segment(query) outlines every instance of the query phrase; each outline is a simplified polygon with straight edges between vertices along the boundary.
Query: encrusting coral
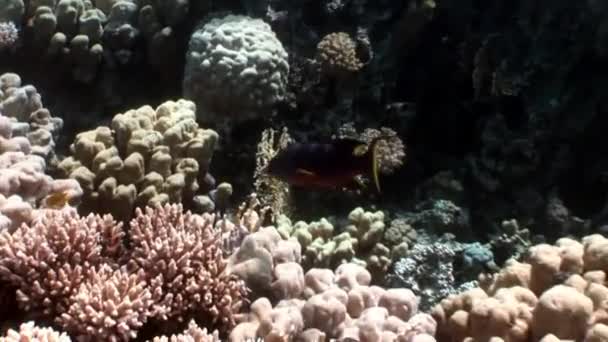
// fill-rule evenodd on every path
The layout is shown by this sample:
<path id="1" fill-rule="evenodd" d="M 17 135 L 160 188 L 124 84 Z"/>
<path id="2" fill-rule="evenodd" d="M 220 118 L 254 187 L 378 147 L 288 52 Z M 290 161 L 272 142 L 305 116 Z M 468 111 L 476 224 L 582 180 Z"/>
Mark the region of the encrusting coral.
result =
<path id="1" fill-rule="evenodd" d="M 608 290 L 606 283 L 608 240 L 600 235 L 591 235 L 583 238 L 581 242 L 566 238 L 559 239 L 554 246 L 546 244 L 536 245 L 530 248 L 525 262 L 518 262 L 512 259 L 499 273 L 491 277 L 480 277 L 481 287 L 444 299 L 433 311 L 432 315 L 438 322 L 438 341 L 485 341 L 497 338 L 506 341 L 552 341 L 569 340 L 590 342 L 595 341 L 605 341 L 608 337 L 606 305 Z"/>
<path id="2" fill-rule="evenodd" d="M 115 218 L 124 220 L 132 217 L 134 208 L 171 202 L 189 204 L 197 193 L 210 191 L 215 184 L 208 171 L 218 137 L 216 131 L 200 128 L 196 122 L 196 108 L 193 102 L 181 99 L 177 101 L 168 101 L 155 108 L 145 106 L 116 115 L 113 119 L 110 127 L 101 126 L 94 130 L 78 134 L 70 148 L 72 155 L 61 162 L 58 167 L 62 176 L 76 179 L 82 186 L 84 193 L 80 212 L 112 213 Z"/>

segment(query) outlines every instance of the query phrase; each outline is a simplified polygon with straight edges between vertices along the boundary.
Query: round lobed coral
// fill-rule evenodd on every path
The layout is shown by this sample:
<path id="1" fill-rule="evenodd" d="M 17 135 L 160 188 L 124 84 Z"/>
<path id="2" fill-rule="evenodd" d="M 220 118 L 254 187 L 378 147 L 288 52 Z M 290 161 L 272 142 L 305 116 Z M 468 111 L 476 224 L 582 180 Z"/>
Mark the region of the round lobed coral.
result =
<path id="1" fill-rule="evenodd" d="M 357 55 L 357 46 L 355 42 L 348 33 L 342 32 L 334 32 L 323 37 L 321 41 L 317 45 L 317 60 L 320 64 L 323 72 L 333 76 L 338 76 L 359 71 L 364 66 Z"/>
<path id="2" fill-rule="evenodd" d="M 217 124 L 227 121 L 235 122 L 258 118 L 266 115 L 273 110 L 273 106 L 283 100 L 286 91 L 289 68 L 287 53 L 269 25 L 262 20 L 239 15 L 230 15 L 212 19 L 196 28 L 190 39 L 184 74 L 183 89 L 184 97 L 196 102 L 199 117 L 203 122 Z"/>
<path id="3" fill-rule="evenodd" d="M 187 320 L 190 316 L 203 318 L 224 329 L 229 328 L 235 324 L 234 316 L 243 305 L 247 294 L 247 289 L 243 282 L 234 275 L 226 273 L 227 262 L 222 257 L 221 231 L 213 229 L 213 217 L 209 215 L 199 216 L 184 211 L 181 205 L 167 205 L 163 207 L 159 205 L 155 208 L 146 207 L 145 212 L 138 208 L 130 227 L 131 248 L 128 265 L 131 271 L 143 271 L 148 281 L 160 285 L 164 298 L 160 301 L 168 308 L 161 315 L 163 319 Z M 160 284 L 155 279 L 160 276 Z"/>
<path id="4" fill-rule="evenodd" d="M 355 340 L 363 342 L 381 341 L 408 341 L 415 338 L 428 337 L 428 341 L 434 341 L 435 322 L 429 315 L 417 313 L 417 300 L 411 291 L 404 289 L 385 289 L 375 286 L 370 286 L 371 276 L 363 267 L 353 264 L 342 264 L 336 270 L 313 268 L 304 275 L 300 265 L 292 262 L 278 264 L 275 270 L 277 281 L 294 290 L 275 293 L 275 298 L 279 301 L 275 304 L 268 298 L 262 297 L 252 303 L 250 313 L 240 316 L 240 323 L 231 332 L 229 341 L 240 341 L 261 338 L 266 341 L 285 341 L 294 340 L 315 341 L 331 339 L 342 341 Z"/>
<path id="5" fill-rule="evenodd" d="M 94 130 L 78 134 L 70 148 L 72 156 L 64 159 L 58 166 L 61 175 L 78 180 L 84 191 L 83 202 L 79 209 L 83 213 L 92 212 L 111 213 L 118 219 L 126 220 L 132 217 L 134 208 L 171 202 L 178 203 L 191 203 L 194 196 L 201 191 L 209 191 L 213 185 L 209 181 L 208 171 L 218 137 L 216 131 L 200 128 L 195 120 L 196 107 L 193 102 L 181 99 L 177 101 L 168 101 L 155 108 L 145 106 L 119 114 L 113 118 L 111 128 L 102 126 Z"/>
<path id="6" fill-rule="evenodd" d="M 608 336 L 606 326 L 608 316 L 605 303 L 608 298 L 608 288 L 606 282 L 608 239 L 598 235 L 591 235 L 582 239 L 582 243 L 568 238 L 559 239 L 554 246 L 546 244 L 537 245 L 530 248 L 525 262 L 510 260 L 500 272 L 491 277 L 485 276 L 480 277 L 481 287 L 448 297 L 433 309 L 433 317 L 438 321 L 438 341 L 468 340 L 479 341 L 499 338 L 507 341 L 547 341 L 570 340 L 587 342 L 605 340 Z"/>
<path id="7" fill-rule="evenodd" d="M 55 139 L 63 126 L 63 122 L 61 118 L 51 116 L 50 112 L 43 105 L 41 96 L 33 85 L 23 85 L 20 75 L 13 73 L 5 73 L 0 76 L 0 112 L 4 117 L 1 124 L 2 128 L 0 133 L 4 139 L 13 140 L 26 138 L 30 146 L 25 153 L 42 156 L 46 162 L 55 163 Z M 25 143 L 20 141 L 19 145 L 23 147 Z"/>

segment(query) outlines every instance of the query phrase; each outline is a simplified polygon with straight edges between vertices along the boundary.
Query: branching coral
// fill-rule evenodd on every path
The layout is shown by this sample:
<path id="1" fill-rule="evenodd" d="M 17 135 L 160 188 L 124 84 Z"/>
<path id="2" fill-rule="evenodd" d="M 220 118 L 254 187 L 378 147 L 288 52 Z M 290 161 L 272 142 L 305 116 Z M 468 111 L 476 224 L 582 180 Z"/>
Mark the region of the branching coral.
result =
<path id="1" fill-rule="evenodd" d="M 135 273 L 129 273 L 123 270 L 116 270 L 107 265 L 103 265 L 99 270 L 92 269 L 86 276 L 86 281 L 81 284 L 71 300 L 71 304 L 67 311 L 55 320 L 80 341 L 128 341 L 137 337 L 137 332 L 149 318 L 155 314 L 155 307 L 159 301 L 154 296 L 159 296 L 162 290 L 147 285 L 143 272 Z"/>
<path id="2" fill-rule="evenodd" d="M 183 333 L 175 335 L 168 336 L 163 336 L 155 337 L 151 342 L 220 342 L 220 340 L 217 331 L 212 332 L 214 333 L 209 333 L 206 328 L 200 328 L 193 319 L 192 321 L 189 322 L 187 329 Z"/>
<path id="3" fill-rule="evenodd" d="M 224 329 L 234 325 L 234 316 L 244 303 L 247 292 L 245 285 L 234 275 L 226 273 L 226 262 L 222 256 L 221 232 L 213 228 L 213 217 L 208 215 L 201 216 L 183 212 L 181 205 L 165 205 L 164 207 L 136 209 L 136 217 L 132 220 L 130 232 L 131 244 L 129 267 L 132 271 L 143 271 L 148 282 L 158 284 L 158 278 L 164 296 L 162 300 L 168 311 L 162 313 L 163 319 L 174 319 L 183 320 L 192 316 L 205 318 Z"/>
<path id="4" fill-rule="evenodd" d="M 51 210 L 47 211 L 31 225 L 24 224 L 12 233 L 6 231 L 0 232 L 0 278 L 18 288 L 17 300 L 21 308 L 27 311 L 39 311 L 50 317 L 60 315 L 68 310 L 70 296 L 77 292 L 89 272 L 105 263 L 113 264 L 116 257 L 122 254 L 122 238 L 124 234 L 120 225 L 109 216 L 90 215 L 86 217 L 79 217 L 74 209 L 68 208 L 59 211 Z"/>
<path id="5" fill-rule="evenodd" d="M 36 326 L 34 322 L 30 321 L 31 322 L 24 323 L 20 325 L 18 330 L 9 329 L 5 336 L 0 336 L 0 340 L 4 342 L 21 342 L 25 341 L 38 342 L 71 342 L 70 338 L 66 333 L 53 330 L 55 329 Z"/>
<path id="6" fill-rule="evenodd" d="M 16 296 L 20 308 L 33 315 L 41 315 L 46 319 L 52 320 L 72 336 L 82 341 L 92 341 L 100 338 L 110 341 L 128 341 L 134 339 L 147 321 L 153 319 L 156 323 L 165 322 L 169 319 L 180 321 L 196 318 L 225 330 L 235 324 L 235 316 L 246 301 L 247 289 L 237 276 L 228 272 L 222 254 L 222 231 L 213 227 L 213 216 L 207 215 L 202 216 L 184 212 L 180 205 L 166 205 L 165 207 L 147 208 L 145 212 L 139 209 L 128 230 L 129 243 L 125 245 L 125 231 L 122 224 L 114 221 L 110 215 L 80 217 L 73 208 L 46 210 L 33 226 L 24 225 L 12 233 L 5 231 L 0 234 L 0 281 L 6 282 L 17 289 Z"/>
<path id="7" fill-rule="evenodd" d="M 265 173 L 265 169 L 272 158 L 281 150 L 285 148 L 292 140 L 285 128 L 279 135 L 279 132 L 272 129 L 268 129 L 262 132 L 262 136 L 257 146 L 256 159 L 256 168 L 254 172 L 254 186 L 258 197 L 261 203 L 269 206 L 272 209 L 274 217 L 282 214 L 289 215 L 291 208 L 291 194 L 288 184 L 280 180 Z"/>

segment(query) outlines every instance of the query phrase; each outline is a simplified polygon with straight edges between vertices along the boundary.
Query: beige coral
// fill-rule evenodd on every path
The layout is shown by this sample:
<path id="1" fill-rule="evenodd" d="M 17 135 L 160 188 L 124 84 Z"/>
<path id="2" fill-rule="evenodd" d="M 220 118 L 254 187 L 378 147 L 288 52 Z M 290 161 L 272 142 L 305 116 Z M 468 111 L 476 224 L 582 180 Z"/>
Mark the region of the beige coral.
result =
<path id="1" fill-rule="evenodd" d="M 323 37 L 317 46 L 317 60 L 321 65 L 323 71 L 331 75 L 338 76 L 359 71 L 363 66 L 363 64 L 357 55 L 357 46 L 355 42 L 348 33 L 342 32 L 334 32 Z"/>
<path id="2" fill-rule="evenodd" d="M 200 128 L 196 122 L 196 109 L 193 102 L 181 99 L 177 101 L 168 101 L 155 108 L 145 106 L 117 114 L 112 121 L 111 128 L 102 126 L 94 130 L 78 134 L 70 148 L 72 155 L 61 162 L 58 166 L 62 176 L 77 179 L 84 190 L 82 212 L 110 212 L 118 219 L 130 219 L 134 208 L 157 204 L 190 202 L 195 194 L 202 190 L 209 191 L 205 180 L 218 136 L 215 131 Z"/>
<path id="3" fill-rule="evenodd" d="M 317 341 L 331 339 L 342 341 L 351 339 L 364 342 L 370 341 L 409 341 L 422 340 L 435 341 L 432 337 L 436 328 L 435 322 L 429 315 L 417 313 L 417 299 L 411 291 L 406 289 L 385 289 L 375 286 L 370 286 L 371 274 L 361 266 L 354 264 L 343 264 L 334 272 L 328 269 L 312 269 L 305 274 L 304 278 L 290 277 L 291 288 L 306 288 L 298 298 L 291 296 L 284 298 L 277 297 L 278 301 L 274 306 L 268 298 L 262 297 L 252 303 L 250 313 L 238 316 L 240 323 L 234 328 L 229 337 L 229 341 L 242 341 L 248 339 L 262 338 L 266 341 Z M 301 266 L 296 263 L 285 263 L 278 266 L 294 268 L 288 273 L 295 274 L 301 272 Z"/>
<path id="4" fill-rule="evenodd" d="M 582 243 L 568 238 L 559 239 L 554 245 L 542 244 L 531 247 L 524 262 L 511 261 L 497 274 L 491 277 L 481 276 L 481 287 L 445 299 L 433 309 L 433 316 L 439 324 L 438 333 L 439 340 L 452 341 L 456 340 L 483 341 L 500 338 L 505 341 L 557 341 L 562 340 L 595 341 L 607 336 L 608 310 L 608 287 L 606 287 L 606 263 L 603 257 L 608 240 L 600 235 L 591 235 L 582 239 Z"/>

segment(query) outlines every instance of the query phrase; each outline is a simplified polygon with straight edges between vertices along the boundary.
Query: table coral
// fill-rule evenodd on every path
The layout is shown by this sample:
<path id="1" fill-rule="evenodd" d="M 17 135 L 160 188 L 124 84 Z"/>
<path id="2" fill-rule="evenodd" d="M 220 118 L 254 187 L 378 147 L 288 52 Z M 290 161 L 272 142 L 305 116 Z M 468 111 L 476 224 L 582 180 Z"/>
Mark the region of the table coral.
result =
<path id="1" fill-rule="evenodd" d="M 155 108 L 145 106 L 114 115 L 111 127 L 101 126 L 96 129 L 78 134 L 70 148 L 72 155 L 61 162 L 58 167 L 61 175 L 78 180 L 84 191 L 83 202 L 80 208 L 81 212 L 91 212 L 112 213 L 116 218 L 129 219 L 135 207 L 168 203 L 190 203 L 198 192 L 208 192 L 213 184 L 206 184 L 206 178 L 216 143 L 219 137 L 215 131 L 200 128 L 196 122 L 194 103 L 181 99 L 177 101 L 168 101 Z"/>

